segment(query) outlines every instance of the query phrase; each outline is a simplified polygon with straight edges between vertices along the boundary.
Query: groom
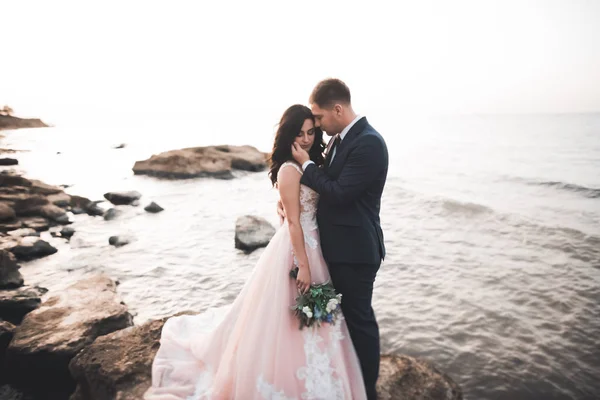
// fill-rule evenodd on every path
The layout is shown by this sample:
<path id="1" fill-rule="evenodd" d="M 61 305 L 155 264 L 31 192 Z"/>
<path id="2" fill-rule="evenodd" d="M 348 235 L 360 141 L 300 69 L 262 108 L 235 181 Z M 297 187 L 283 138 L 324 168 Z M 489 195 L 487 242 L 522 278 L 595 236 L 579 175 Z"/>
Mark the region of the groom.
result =
<path id="1" fill-rule="evenodd" d="M 376 399 L 376 382 L 378 377 L 380 357 L 379 330 L 371 304 L 374 280 L 385 253 L 384 240 L 379 217 L 381 198 L 386 180 L 388 165 L 388 153 L 384 139 L 367 121 L 365 117 L 358 116 L 352 108 L 350 91 L 346 84 L 337 79 L 326 79 L 316 85 L 309 100 L 316 125 L 332 137 L 328 147 L 324 168 L 320 169 L 310 160 L 307 152 L 294 144 L 292 151 L 294 157 L 304 170 L 301 183 L 320 193 L 317 215 L 323 255 L 327 262 L 334 287 L 342 294 L 342 309 L 362 368 L 368 399 Z"/>

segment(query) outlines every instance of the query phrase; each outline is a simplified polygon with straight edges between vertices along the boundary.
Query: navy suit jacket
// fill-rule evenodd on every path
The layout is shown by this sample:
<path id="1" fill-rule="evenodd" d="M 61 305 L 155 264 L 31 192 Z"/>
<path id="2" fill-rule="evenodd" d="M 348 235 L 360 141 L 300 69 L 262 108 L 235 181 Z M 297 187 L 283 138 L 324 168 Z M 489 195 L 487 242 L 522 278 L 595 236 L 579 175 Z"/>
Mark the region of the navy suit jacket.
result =
<path id="1" fill-rule="evenodd" d="M 311 188 L 320 194 L 317 217 L 323 254 L 327 263 L 344 263 L 379 264 L 385 256 L 385 249 L 383 233 L 380 224 L 380 215 L 381 197 L 386 181 L 388 166 L 388 151 L 383 137 L 363 117 L 355 123 L 338 146 L 333 162 L 329 165 L 333 149 L 330 150 L 323 167 L 319 168 L 314 164 L 308 164 L 301 179 L 301 183 Z"/>

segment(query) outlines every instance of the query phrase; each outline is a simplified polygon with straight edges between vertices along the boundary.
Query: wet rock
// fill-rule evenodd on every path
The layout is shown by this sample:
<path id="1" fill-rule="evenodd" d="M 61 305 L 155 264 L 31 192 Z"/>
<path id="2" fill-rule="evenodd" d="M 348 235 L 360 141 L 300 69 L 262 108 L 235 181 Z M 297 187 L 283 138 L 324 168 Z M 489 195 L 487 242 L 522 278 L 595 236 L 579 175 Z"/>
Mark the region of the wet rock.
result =
<path id="1" fill-rule="evenodd" d="M 66 224 L 70 223 L 69 217 L 65 210 L 53 204 L 48 204 L 41 207 L 40 210 L 40 216 L 50 219 L 50 220 L 60 224 Z"/>
<path id="2" fill-rule="evenodd" d="M 4 290 L 0 290 L 0 319 L 16 324 L 21 322 L 25 315 L 39 307 L 41 303 L 41 298 L 47 291 L 47 289 L 40 287 L 33 287 L 26 286 L 16 289 Z"/>
<path id="3" fill-rule="evenodd" d="M 22 221 L 17 220 L 10 222 L 0 223 L 0 232 L 6 232 L 15 230 L 20 229 L 23 225 Z"/>
<path id="4" fill-rule="evenodd" d="M 2 376 L 6 373 L 3 371 L 5 352 L 8 346 L 14 335 L 14 332 L 16 328 L 13 324 L 7 321 L 0 320 L 0 376 Z M 0 395 L 0 399 L 5 398 Z M 0 380 L 1 383 L 1 377 Z"/>
<path id="5" fill-rule="evenodd" d="M 116 146 L 113 146 L 113 149 L 122 149 L 126 147 L 126 144 L 124 143 L 122 143 Z"/>
<path id="6" fill-rule="evenodd" d="M 69 369 L 78 386 L 70 400 L 84 400 L 91 399 L 102 400 L 106 399 L 137 400 L 143 398 L 143 394 L 149 387 L 151 383 L 151 372 L 152 362 L 159 347 L 159 342 L 162 328 L 167 318 L 159 320 L 151 321 L 139 326 L 129 328 L 100 337 L 91 345 L 83 350 L 70 362 Z"/>
<path id="7" fill-rule="evenodd" d="M 135 201 L 140 199 L 142 195 L 136 191 L 129 191 L 125 192 L 109 192 L 104 194 L 104 197 L 114 205 L 129 205 Z"/>
<path id="8" fill-rule="evenodd" d="M 39 232 L 43 231 L 47 231 L 49 229 L 50 225 L 49 221 L 47 219 L 40 217 L 30 217 L 26 218 L 22 218 L 21 221 L 23 226 L 27 228 L 31 228 Z"/>
<path id="9" fill-rule="evenodd" d="M 257 172 L 265 170 L 267 166 L 267 155 L 250 146 L 224 146 L 215 146 L 188 148 L 170 151 L 155 155 L 146 160 L 136 162 L 133 168 L 134 173 L 174 179 L 182 179 L 200 177 L 210 177 L 222 179 L 233 179 L 232 169 Z"/>
<path id="10" fill-rule="evenodd" d="M 65 227 L 61 229 L 60 233 L 61 237 L 68 239 L 70 239 L 75 233 L 75 229 L 71 227 Z"/>
<path id="11" fill-rule="evenodd" d="M 385 355 L 381 357 L 379 380 L 377 384 L 378 400 L 398 400 L 403 399 L 426 400 L 462 400 L 463 396 L 460 387 L 448 376 L 440 371 L 432 365 L 424 361 L 407 356 L 401 355 Z"/>
<path id="12" fill-rule="evenodd" d="M 254 216 L 242 216 L 237 219 L 235 231 L 235 248 L 248 252 L 251 252 L 258 248 L 267 246 L 269 242 L 276 232 L 275 228 L 267 221 L 263 218 Z"/>
<path id="13" fill-rule="evenodd" d="M 55 248 L 47 242 L 39 238 L 35 237 L 24 237 L 19 241 L 18 245 L 11 249 L 11 252 L 20 260 L 30 260 L 44 257 L 56 253 L 57 249 Z"/>
<path id="14" fill-rule="evenodd" d="M 10 205 L 4 203 L 0 203 L 0 222 L 12 221 L 16 218 L 16 214 L 13 208 L 9 206 Z"/>
<path id="15" fill-rule="evenodd" d="M 40 216 L 40 209 L 41 207 L 49 204 L 48 200 L 45 196 L 39 195 L 28 195 L 22 195 L 13 203 L 13 208 L 18 216 Z"/>
<path id="16" fill-rule="evenodd" d="M 157 213 L 163 211 L 164 209 L 156 203 L 154 202 L 149 203 L 144 209 L 146 211 L 152 213 Z"/>
<path id="17" fill-rule="evenodd" d="M 11 230 L 13 231 L 8 231 L 7 234 L 13 237 L 21 237 L 34 236 L 39 237 L 40 235 L 41 234 L 34 229 L 30 228 L 19 228 L 21 229 Z"/>
<path id="18" fill-rule="evenodd" d="M 33 179 L 30 180 L 31 186 L 31 192 L 35 194 L 46 195 L 50 195 L 54 194 L 63 193 L 63 190 L 60 186 L 50 185 L 38 180 Z"/>
<path id="19" fill-rule="evenodd" d="M 64 208 L 68 207 L 71 203 L 71 196 L 65 193 L 56 193 L 58 194 L 49 195 L 47 198 L 50 203 L 54 205 L 59 207 Z"/>
<path id="20" fill-rule="evenodd" d="M 106 221 L 112 220 L 116 218 L 123 213 L 122 212 L 122 211 L 115 208 L 111 208 L 107 210 L 103 217 Z"/>
<path id="21" fill-rule="evenodd" d="M 6 250 L 0 250 L 0 289 L 14 289 L 23 286 L 24 282 L 23 277 L 19 271 L 19 266 L 16 262 L 15 256 L 10 252 Z"/>
<path id="22" fill-rule="evenodd" d="M 0 158 L 0 166 L 9 166 L 18 165 L 18 160 L 13 158 Z"/>
<path id="23" fill-rule="evenodd" d="M 132 239 L 130 237 L 122 236 L 111 236 L 109 239 L 109 244 L 114 246 L 117 247 L 121 247 L 126 245 L 130 243 Z"/>
<path id="24" fill-rule="evenodd" d="M 76 354 L 89 345 L 98 337 L 132 326 L 132 317 L 116 292 L 116 284 L 110 279 L 104 276 L 98 276 L 78 282 L 44 301 L 40 307 L 26 315 L 22 322 L 17 328 L 13 338 L 6 352 L 6 363 L 12 365 L 8 373 L 9 381 L 20 387 L 29 385 L 33 382 L 42 390 L 55 390 L 62 389 L 67 392 L 71 392 L 75 386 L 68 369 L 69 363 Z"/>

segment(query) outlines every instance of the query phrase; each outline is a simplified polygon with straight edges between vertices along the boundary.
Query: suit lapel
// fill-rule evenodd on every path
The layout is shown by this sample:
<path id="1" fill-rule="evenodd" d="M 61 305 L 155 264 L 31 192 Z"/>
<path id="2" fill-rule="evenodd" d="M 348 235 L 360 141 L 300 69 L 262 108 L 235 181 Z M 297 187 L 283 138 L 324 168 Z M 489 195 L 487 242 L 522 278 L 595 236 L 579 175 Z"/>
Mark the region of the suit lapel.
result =
<path id="1" fill-rule="evenodd" d="M 341 159 L 345 159 L 345 155 L 344 150 L 347 149 L 350 144 L 366 127 L 368 123 L 366 117 L 362 117 L 356 122 L 348 132 L 340 144 L 337 146 L 336 155 L 330 167 L 329 165 L 330 155 L 328 155 L 327 164 L 325 164 L 331 168 L 338 165 Z"/>

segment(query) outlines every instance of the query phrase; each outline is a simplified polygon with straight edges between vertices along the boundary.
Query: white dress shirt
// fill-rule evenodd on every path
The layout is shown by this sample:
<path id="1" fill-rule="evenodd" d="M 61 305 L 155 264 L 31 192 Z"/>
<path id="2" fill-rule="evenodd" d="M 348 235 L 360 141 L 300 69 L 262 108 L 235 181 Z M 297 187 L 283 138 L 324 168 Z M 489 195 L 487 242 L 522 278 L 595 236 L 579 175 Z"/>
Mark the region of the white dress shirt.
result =
<path id="1" fill-rule="evenodd" d="M 340 134 L 340 145 L 349 131 L 355 124 L 358 120 L 362 118 L 360 115 L 357 115 L 354 120 L 350 122 L 350 124 L 345 127 Z M 330 165 L 331 165 L 336 154 L 337 146 L 333 148 L 333 150 L 332 157 L 331 157 L 329 166 Z M 303 170 L 306 170 L 306 167 L 311 163 L 315 163 L 311 160 L 307 160 L 302 166 Z M 334 140 L 335 136 L 330 139 L 330 140 Z"/>

